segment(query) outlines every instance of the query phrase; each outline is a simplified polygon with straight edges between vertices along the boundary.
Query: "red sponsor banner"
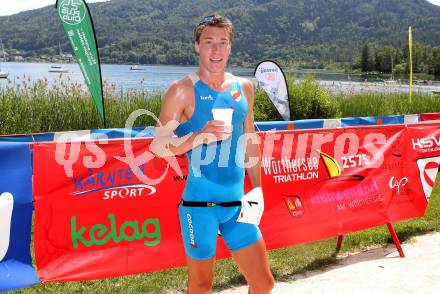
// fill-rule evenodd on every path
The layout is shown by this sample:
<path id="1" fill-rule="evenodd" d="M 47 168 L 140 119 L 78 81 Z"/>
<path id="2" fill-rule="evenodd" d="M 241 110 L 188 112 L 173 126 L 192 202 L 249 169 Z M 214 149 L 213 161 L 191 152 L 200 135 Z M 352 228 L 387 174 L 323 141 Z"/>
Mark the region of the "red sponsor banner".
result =
<path id="1" fill-rule="evenodd" d="M 440 113 L 422 113 L 424 114 L 420 114 L 422 122 L 423 121 L 436 120 L 440 120 Z"/>
<path id="2" fill-rule="evenodd" d="M 188 170 L 186 157 L 158 159 L 147 150 L 152 139 L 139 139 L 128 144 L 131 151 L 127 152 L 127 141 L 59 143 L 39 143 L 34 145 L 35 253 L 39 275 L 43 281 L 94 279 L 152 271 L 184 265 L 184 254 L 177 214 L 177 207 Z M 423 215 L 434 184 L 440 161 L 440 123 L 428 122 L 419 124 L 260 133 L 262 154 L 262 176 L 265 199 L 265 211 L 260 227 L 269 249 L 283 247 L 321 239 Z M 224 245 L 219 241 L 218 258 L 229 256 Z"/>
<path id="3" fill-rule="evenodd" d="M 169 165 L 165 160 L 157 158 L 151 159 L 151 153 L 145 152 L 151 139 L 130 142 L 134 157 L 139 155 L 140 165 L 133 168 L 119 156 L 125 156 L 123 140 L 111 141 L 105 144 L 89 142 L 79 142 L 64 144 L 46 143 L 34 145 L 35 249 L 38 271 L 42 281 L 95 279 L 157 270 L 184 265 L 184 255 L 176 209 L 185 182 L 170 167 L 165 180 L 153 185 L 144 184 L 137 176 L 142 173 L 152 179 L 160 179 Z M 185 172 L 185 158 L 177 158 Z M 98 164 L 103 166 L 99 168 L 89 167 Z"/>
<path id="4" fill-rule="evenodd" d="M 308 242 L 385 224 L 390 222 L 422 216 L 426 209 L 428 199 L 432 191 L 440 160 L 440 123 L 419 123 L 421 124 L 348 128 L 343 128 L 334 130 L 290 131 L 263 134 L 263 162 L 262 174 L 265 199 L 265 210 L 261 227 L 269 249 Z M 267 150 L 273 145 L 274 151 Z"/>

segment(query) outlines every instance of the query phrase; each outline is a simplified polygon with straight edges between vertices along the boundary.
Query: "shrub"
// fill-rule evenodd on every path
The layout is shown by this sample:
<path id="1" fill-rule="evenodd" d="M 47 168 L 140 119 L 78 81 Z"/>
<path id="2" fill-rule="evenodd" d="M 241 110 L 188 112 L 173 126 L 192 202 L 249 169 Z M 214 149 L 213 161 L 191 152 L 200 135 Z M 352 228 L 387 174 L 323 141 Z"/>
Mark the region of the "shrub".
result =
<path id="1" fill-rule="evenodd" d="M 306 75 L 299 81 L 295 81 L 294 76 L 288 76 L 287 81 L 291 113 L 292 120 L 304 119 L 327 118 L 335 118 L 338 114 L 338 105 L 335 99 L 331 96 L 329 92 L 319 86 L 319 85 L 312 75 Z"/>
<path id="2" fill-rule="evenodd" d="M 332 118 L 338 116 L 338 103 L 329 93 L 329 92 L 320 87 L 312 75 L 305 75 L 302 80 L 296 81 L 294 76 L 288 74 L 287 78 L 288 94 L 290 103 L 291 115 L 292 120 L 320 118 Z M 273 105 L 268 96 L 261 88 L 257 87 L 255 94 L 255 121 L 261 121 L 282 120 L 281 116 Z"/>

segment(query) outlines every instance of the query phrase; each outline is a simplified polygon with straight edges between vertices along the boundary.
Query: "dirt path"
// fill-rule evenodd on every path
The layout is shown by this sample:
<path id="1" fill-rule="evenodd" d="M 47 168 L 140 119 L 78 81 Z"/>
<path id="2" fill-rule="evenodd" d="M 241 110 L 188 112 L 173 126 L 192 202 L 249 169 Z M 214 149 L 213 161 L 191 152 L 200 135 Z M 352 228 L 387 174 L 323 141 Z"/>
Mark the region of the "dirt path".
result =
<path id="1" fill-rule="evenodd" d="M 437 232 L 412 238 L 402 245 L 406 258 L 399 257 L 393 244 L 383 248 L 378 248 L 354 254 L 340 259 L 337 265 L 332 266 L 322 271 L 312 271 L 293 276 L 291 282 L 280 282 L 276 284 L 273 294 L 324 293 L 370 293 L 440 293 L 440 232 Z M 247 287 L 241 286 L 216 293 L 227 294 L 247 294 Z"/>

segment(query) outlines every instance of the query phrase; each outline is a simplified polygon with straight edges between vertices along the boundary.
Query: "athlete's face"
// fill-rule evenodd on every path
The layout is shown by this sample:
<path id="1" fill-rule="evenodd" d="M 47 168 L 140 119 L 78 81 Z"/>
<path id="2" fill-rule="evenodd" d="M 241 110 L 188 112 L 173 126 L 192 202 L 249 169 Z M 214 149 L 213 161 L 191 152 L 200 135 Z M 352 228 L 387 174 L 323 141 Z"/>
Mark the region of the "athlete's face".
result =
<path id="1" fill-rule="evenodd" d="M 231 44 L 229 38 L 229 36 L 224 28 L 213 27 L 208 25 L 203 31 L 200 37 L 199 43 L 195 42 L 195 49 L 199 56 L 200 67 L 205 69 L 211 72 L 216 73 L 222 72 L 225 70 L 231 50 Z"/>

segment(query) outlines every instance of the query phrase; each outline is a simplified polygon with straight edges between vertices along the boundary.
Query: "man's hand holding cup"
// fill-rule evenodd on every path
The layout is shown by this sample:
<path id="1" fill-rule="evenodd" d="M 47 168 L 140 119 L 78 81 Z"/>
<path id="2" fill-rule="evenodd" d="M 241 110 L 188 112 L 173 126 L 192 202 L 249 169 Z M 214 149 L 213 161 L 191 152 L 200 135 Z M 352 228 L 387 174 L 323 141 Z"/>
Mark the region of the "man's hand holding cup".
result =
<path id="1" fill-rule="evenodd" d="M 216 108 L 212 110 L 213 120 L 207 122 L 203 129 L 199 133 L 203 140 L 203 144 L 210 144 L 219 141 L 229 139 L 232 133 L 232 120 L 233 108 Z"/>

